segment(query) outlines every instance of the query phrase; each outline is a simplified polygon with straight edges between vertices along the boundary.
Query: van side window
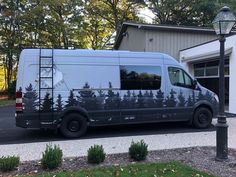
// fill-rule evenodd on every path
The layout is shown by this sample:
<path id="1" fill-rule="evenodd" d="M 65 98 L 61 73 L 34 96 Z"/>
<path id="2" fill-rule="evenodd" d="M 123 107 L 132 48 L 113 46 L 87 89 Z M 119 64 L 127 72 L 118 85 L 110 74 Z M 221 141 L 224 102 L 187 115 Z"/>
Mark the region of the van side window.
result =
<path id="1" fill-rule="evenodd" d="M 120 70 L 121 86 L 121 90 L 149 90 L 156 89 L 154 90 L 160 89 L 161 85 L 161 67 L 159 66 L 120 66 Z"/>
<path id="2" fill-rule="evenodd" d="M 177 86 L 189 88 L 193 88 L 193 82 L 189 75 L 186 72 L 179 68 L 173 67 L 169 67 L 168 70 L 170 81 L 172 85 Z"/>

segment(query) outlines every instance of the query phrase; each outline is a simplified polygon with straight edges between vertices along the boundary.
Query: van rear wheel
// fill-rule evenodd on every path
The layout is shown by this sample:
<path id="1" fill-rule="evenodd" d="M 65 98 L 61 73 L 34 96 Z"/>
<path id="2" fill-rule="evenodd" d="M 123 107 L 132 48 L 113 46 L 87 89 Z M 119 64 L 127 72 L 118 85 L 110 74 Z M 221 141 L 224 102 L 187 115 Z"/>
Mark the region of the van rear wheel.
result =
<path id="1" fill-rule="evenodd" d="M 197 108 L 194 114 L 193 123 L 193 125 L 197 128 L 206 128 L 210 126 L 212 121 L 212 115 L 211 111 L 208 108 L 202 107 L 198 108 Z"/>
<path id="2" fill-rule="evenodd" d="M 87 123 L 86 118 L 85 118 L 79 114 L 75 113 L 73 113 L 66 115 L 63 119 L 60 127 L 60 131 L 63 136 L 67 138 L 77 138 L 83 135 L 87 130 Z"/>

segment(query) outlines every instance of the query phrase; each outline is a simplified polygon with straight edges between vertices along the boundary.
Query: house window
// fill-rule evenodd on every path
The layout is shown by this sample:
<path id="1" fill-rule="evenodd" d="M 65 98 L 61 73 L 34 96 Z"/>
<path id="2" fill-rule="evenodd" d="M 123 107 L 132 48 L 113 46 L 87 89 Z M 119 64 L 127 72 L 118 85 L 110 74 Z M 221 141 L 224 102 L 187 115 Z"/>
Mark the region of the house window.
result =
<path id="1" fill-rule="evenodd" d="M 120 66 L 121 87 L 121 90 L 155 90 L 160 89 L 161 85 L 161 67 L 159 66 Z"/>
<path id="2" fill-rule="evenodd" d="M 219 60 L 214 60 L 216 61 L 210 61 L 202 63 L 194 64 L 194 75 L 196 78 L 211 77 L 219 77 Z M 229 60 L 228 57 L 225 61 L 225 76 L 229 76 Z"/>

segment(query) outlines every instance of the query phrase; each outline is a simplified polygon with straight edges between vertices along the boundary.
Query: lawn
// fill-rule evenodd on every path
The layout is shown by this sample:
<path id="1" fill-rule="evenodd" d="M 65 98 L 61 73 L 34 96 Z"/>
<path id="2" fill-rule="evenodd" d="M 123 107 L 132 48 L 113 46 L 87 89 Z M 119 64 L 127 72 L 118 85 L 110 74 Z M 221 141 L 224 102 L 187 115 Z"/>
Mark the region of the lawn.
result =
<path id="1" fill-rule="evenodd" d="M 13 106 L 15 104 L 15 100 L 0 100 L 0 107 L 3 106 Z"/>
<path id="2" fill-rule="evenodd" d="M 203 172 L 198 171 L 194 169 L 179 162 L 173 161 L 174 162 L 164 163 L 140 164 L 134 164 L 122 167 L 121 166 L 105 167 L 95 168 L 77 171 L 78 172 L 66 172 L 50 173 L 46 173 L 43 175 L 40 176 L 42 177 L 50 177 L 54 176 L 59 177 L 109 177 L 130 177 L 134 176 L 139 177 L 213 177 L 213 176 Z"/>

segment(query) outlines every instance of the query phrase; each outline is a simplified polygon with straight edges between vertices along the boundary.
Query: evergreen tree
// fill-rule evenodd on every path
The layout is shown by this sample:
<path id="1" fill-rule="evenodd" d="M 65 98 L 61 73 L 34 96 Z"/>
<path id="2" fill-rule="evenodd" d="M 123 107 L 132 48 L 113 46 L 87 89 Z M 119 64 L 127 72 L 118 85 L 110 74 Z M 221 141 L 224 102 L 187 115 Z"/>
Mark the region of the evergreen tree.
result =
<path id="1" fill-rule="evenodd" d="M 175 96 L 176 92 L 172 89 L 171 88 L 170 96 L 167 96 L 166 101 L 167 108 L 168 107 L 175 107 L 177 102 L 176 101 Z"/>
<path id="2" fill-rule="evenodd" d="M 202 92 L 203 91 L 199 91 L 198 98 L 198 100 L 200 100 L 204 99 L 204 96 Z"/>
<path id="3" fill-rule="evenodd" d="M 98 96 L 96 97 L 97 101 L 98 110 L 99 109 L 104 109 L 106 95 L 102 89 L 98 90 Z"/>
<path id="4" fill-rule="evenodd" d="M 52 98 L 51 98 L 49 93 L 46 93 L 45 97 L 44 98 L 44 102 L 43 100 L 42 107 L 41 108 L 42 112 L 51 112 L 52 110 L 52 104 L 53 106 Z"/>
<path id="5" fill-rule="evenodd" d="M 81 107 L 82 107 L 88 110 L 94 110 L 98 109 L 97 104 L 98 106 L 96 96 L 95 94 L 90 87 L 90 85 L 86 82 L 81 91 L 79 91 L 78 101 Z"/>
<path id="6" fill-rule="evenodd" d="M 72 90 L 71 89 L 70 94 L 67 101 L 66 102 L 65 108 L 66 107 L 67 108 L 72 106 L 76 106 L 78 103 L 76 99 L 74 98 L 74 94 Z"/>
<path id="7" fill-rule="evenodd" d="M 130 108 L 135 108 L 136 103 L 136 99 L 137 97 L 134 91 L 133 91 L 131 95 L 130 102 Z"/>
<path id="8" fill-rule="evenodd" d="M 141 90 L 140 90 L 138 95 L 137 96 L 137 107 L 140 108 L 144 108 L 144 98 Z"/>
<path id="9" fill-rule="evenodd" d="M 107 97 L 105 101 L 105 109 L 118 109 L 119 105 L 118 104 L 118 100 L 117 96 L 120 96 L 116 94 L 115 94 L 112 89 L 112 85 L 110 81 L 109 84 L 109 89 L 107 95 Z"/>
<path id="10" fill-rule="evenodd" d="M 159 89 L 156 95 L 156 100 L 155 98 L 156 103 L 156 107 L 160 108 L 163 107 L 164 99 L 164 92 L 161 91 L 161 89 Z"/>
<path id="11" fill-rule="evenodd" d="M 189 96 L 187 102 L 187 107 L 190 107 L 194 105 L 194 103 L 190 95 Z"/>
<path id="12" fill-rule="evenodd" d="M 61 94 L 58 94 L 57 100 L 56 103 L 56 110 L 58 111 L 62 111 L 63 109 L 62 99 Z"/>
<path id="13" fill-rule="evenodd" d="M 38 96 L 36 90 L 33 89 L 32 84 L 29 85 L 29 86 L 25 88 L 26 92 L 23 97 L 23 100 L 26 113 L 27 112 L 33 112 L 37 110 L 38 109 L 36 109 L 38 105 L 38 100 L 37 102 Z"/>
<path id="14" fill-rule="evenodd" d="M 185 99 L 184 95 L 183 97 L 183 93 L 180 89 L 180 92 L 178 96 L 178 101 L 179 99 L 178 106 L 180 107 L 184 107 L 186 102 Z"/>
<path id="15" fill-rule="evenodd" d="M 128 94 L 126 95 L 125 93 L 121 102 L 121 108 L 129 109 L 130 100 Z"/>

